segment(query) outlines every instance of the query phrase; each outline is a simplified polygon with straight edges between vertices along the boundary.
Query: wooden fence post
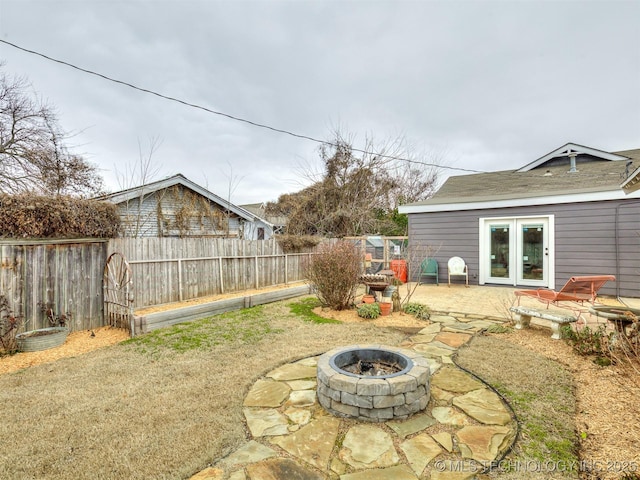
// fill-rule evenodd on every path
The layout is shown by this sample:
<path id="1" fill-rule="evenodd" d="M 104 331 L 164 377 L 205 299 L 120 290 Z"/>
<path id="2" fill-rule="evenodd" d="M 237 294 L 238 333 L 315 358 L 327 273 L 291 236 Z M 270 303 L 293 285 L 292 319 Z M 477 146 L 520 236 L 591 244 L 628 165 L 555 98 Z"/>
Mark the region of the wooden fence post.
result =
<path id="1" fill-rule="evenodd" d="M 223 259 L 222 257 L 218 257 L 219 263 L 218 262 L 219 267 L 219 271 L 220 289 L 220 293 L 224 293 L 224 288 L 223 269 Z"/>
<path id="2" fill-rule="evenodd" d="M 178 258 L 177 262 L 178 266 L 178 277 L 179 301 L 183 302 L 183 290 L 182 269 L 182 260 Z"/>

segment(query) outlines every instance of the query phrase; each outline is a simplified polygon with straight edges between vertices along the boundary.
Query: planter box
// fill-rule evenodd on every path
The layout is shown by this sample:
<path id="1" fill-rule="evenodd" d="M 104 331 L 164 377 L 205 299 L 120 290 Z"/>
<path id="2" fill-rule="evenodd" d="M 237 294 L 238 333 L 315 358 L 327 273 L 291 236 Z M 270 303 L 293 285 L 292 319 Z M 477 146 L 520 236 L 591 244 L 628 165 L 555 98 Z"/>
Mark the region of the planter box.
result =
<path id="1" fill-rule="evenodd" d="M 16 335 L 16 339 L 18 350 L 22 352 L 31 352 L 44 350 L 56 347 L 62 345 L 68 336 L 69 330 L 64 327 L 52 327 L 42 329 L 34 330 L 22 333 Z"/>

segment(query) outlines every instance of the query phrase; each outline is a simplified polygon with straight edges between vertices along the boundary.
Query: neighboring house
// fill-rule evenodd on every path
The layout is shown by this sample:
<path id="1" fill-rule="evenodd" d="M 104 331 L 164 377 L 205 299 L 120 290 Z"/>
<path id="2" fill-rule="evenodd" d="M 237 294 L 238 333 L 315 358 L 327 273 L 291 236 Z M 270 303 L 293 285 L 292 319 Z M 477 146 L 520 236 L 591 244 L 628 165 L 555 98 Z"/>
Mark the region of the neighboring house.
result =
<path id="1" fill-rule="evenodd" d="M 268 224 L 248 211 L 227 201 L 189 180 L 180 174 L 144 185 L 106 195 L 98 198 L 116 204 L 120 214 L 123 230 L 123 236 L 138 237 L 212 237 L 258 239 L 259 231 L 270 228 Z"/>
<path id="2" fill-rule="evenodd" d="M 474 174 L 450 177 L 431 199 L 399 207 L 400 212 L 408 214 L 410 245 L 430 246 L 440 265 L 440 282 L 446 281 L 448 259 L 453 256 L 461 256 L 469 266 L 469 283 L 535 287 L 560 288 L 572 275 L 615 274 L 618 281 L 606 286 L 601 292 L 621 296 L 640 297 L 640 167 L 640 149 L 612 153 L 569 143 L 516 170 Z"/>
<path id="3" fill-rule="evenodd" d="M 261 239 L 259 234 L 262 234 L 265 239 L 277 234 L 284 234 L 286 231 L 287 221 L 287 217 L 281 216 L 270 215 L 266 213 L 266 207 L 265 203 L 256 203 L 250 204 L 241 205 L 242 208 L 250 212 L 265 223 L 265 227 L 263 231 L 259 231 L 258 239 Z"/>

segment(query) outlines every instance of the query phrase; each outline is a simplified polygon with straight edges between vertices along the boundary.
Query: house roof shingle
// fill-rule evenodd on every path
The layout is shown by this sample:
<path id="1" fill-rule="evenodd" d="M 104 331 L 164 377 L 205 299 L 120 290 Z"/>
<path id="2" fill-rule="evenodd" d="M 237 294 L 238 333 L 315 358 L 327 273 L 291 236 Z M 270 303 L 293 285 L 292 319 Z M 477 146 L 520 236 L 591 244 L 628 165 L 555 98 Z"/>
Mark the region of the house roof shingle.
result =
<path id="1" fill-rule="evenodd" d="M 473 202 L 486 202 L 510 199 L 520 199 L 558 195 L 583 194 L 619 190 L 626 177 L 636 167 L 627 168 L 627 160 L 632 160 L 636 166 L 640 165 L 640 149 L 614 152 L 625 160 L 599 160 L 592 157 L 577 158 L 577 172 L 569 172 L 569 160 L 562 164 L 557 164 L 557 158 L 528 171 L 510 170 L 449 177 L 432 198 L 410 205 L 431 205 Z"/>

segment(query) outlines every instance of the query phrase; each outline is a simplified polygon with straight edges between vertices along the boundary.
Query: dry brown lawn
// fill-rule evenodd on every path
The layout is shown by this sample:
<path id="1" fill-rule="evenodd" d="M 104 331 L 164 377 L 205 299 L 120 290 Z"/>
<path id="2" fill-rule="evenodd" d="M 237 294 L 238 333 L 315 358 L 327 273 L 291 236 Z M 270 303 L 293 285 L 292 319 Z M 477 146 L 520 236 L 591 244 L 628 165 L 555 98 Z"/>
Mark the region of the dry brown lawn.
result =
<path id="1" fill-rule="evenodd" d="M 399 332 L 367 325 L 337 324 L 315 324 L 294 318 L 283 303 L 264 306 L 264 316 L 271 331 L 245 341 L 232 341 L 208 348 L 179 353 L 157 350 L 153 353 L 144 353 L 134 345 L 121 344 L 0 376 L 0 479 L 79 479 L 83 478 L 128 479 L 152 479 L 187 478 L 238 447 L 248 438 L 242 413 L 242 402 L 250 387 L 259 376 L 285 362 L 321 353 L 336 346 L 364 342 L 398 343 L 404 335 Z M 231 329 L 241 328 L 237 320 L 219 320 Z"/>
<path id="2" fill-rule="evenodd" d="M 408 332 L 418 331 L 424 324 L 400 313 L 376 320 L 375 324 L 344 313 L 336 314 L 345 324 L 314 324 L 293 316 L 284 302 L 263 306 L 261 323 L 248 327 L 249 335 L 180 353 L 151 346 L 121 344 L 82 353 L 121 340 L 122 332 L 97 330 L 95 337 L 88 338 L 88 332 L 79 332 L 66 342 L 67 351 L 27 357 L 22 354 L 0 360 L 0 479 L 21 479 L 142 478 L 149 479 L 187 478 L 240 446 L 248 438 L 242 413 L 242 400 L 256 379 L 274 367 L 292 360 L 318 354 L 338 345 L 369 342 L 399 344 Z M 573 376 L 574 392 L 566 394 L 568 410 L 575 400 L 576 410 L 573 422 L 580 444 L 580 459 L 589 462 L 633 462 L 639 466 L 640 389 L 633 372 L 617 367 L 600 367 L 573 352 L 564 342 L 550 340 L 548 329 L 536 328 L 493 336 L 490 343 L 476 343 L 476 356 L 467 366 L 481 374 L 501 378 L 502 384 L 540 382 L 542 370 L 530 366 L 542 356 L 560 363 Z M 224 331 L 242 331 L 242 312 L 235 316 L 214 318 Z M 623 478 L 613 473 L 582 477 L 594 480 Z M 525 475 L 520 478 L 546 478 L 539 475 Z"/>

